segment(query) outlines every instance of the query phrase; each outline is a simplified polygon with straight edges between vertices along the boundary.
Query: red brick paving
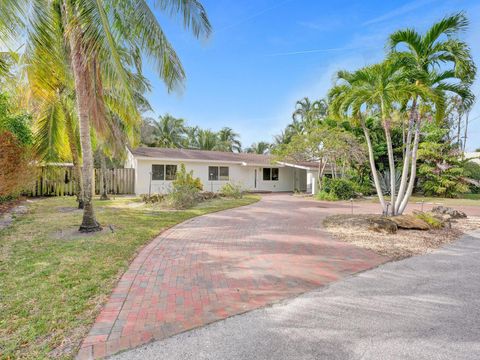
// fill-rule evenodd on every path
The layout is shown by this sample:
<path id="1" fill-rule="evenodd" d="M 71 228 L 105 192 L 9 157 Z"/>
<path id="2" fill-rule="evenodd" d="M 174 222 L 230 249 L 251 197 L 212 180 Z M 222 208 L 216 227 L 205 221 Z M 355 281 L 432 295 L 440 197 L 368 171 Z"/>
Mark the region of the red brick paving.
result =
<path id="1" fill-rule="evenodd" d="M 347 275 L 379 265 L 388 260 L 369 251 L 330 238 L 321 230 L 321 221 L 327 214 L 350 211 L 350 205 L 344 203 L 326 204 L 283 194 L 264 196 L 260 202 L 252 205 L 195 218 L 170 229 L 159 236 L 143 249 L 123 276 L 81 346 L 77 359 L 101 358 L 151 341 L 160 339 L 305 292 L 341 278 Z"/>

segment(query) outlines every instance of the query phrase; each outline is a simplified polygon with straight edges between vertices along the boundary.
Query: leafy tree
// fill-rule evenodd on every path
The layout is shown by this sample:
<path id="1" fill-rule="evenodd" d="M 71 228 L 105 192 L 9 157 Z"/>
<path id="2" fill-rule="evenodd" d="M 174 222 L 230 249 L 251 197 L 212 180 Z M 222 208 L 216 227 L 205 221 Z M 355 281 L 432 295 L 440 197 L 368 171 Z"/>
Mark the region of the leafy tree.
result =
<path id="1" fill-rule="evenodd" d="M 0 131 L 7 131 L 14 135 L 21 145 L 27 146 L 31 145 L 33 141 L 33 136 L 30 127 L 30 123 L 31 119 L 30 115 L 21 113 L 19 114 L 12 112 L 12 107 L 9 99 L 9 95 L 5 93 L 0 93 Z"/>
<path id="2" fill-rule="evenodd" d="M 241 152 L 241 143 L 239 139 L 239 134 L 235 132 L 230 127 L 224 127 L 218 132 L 219 144 L 217 148 L 219 150 L 231 152 Z"/>
<path id="3" fill-rule="evenodd" d="M 181 147 L 184 142 L 185 138 L 185 122 L 183 119 L 179 119 L 175 118 L 169 114 L 164 115 L 159 117 L 159 121 L 154 123 L 155 128 L 154 132 L 155 140 L 155 145 L 160 147 L 175 148 Z"/>
<path id="4" fill-rule="evenodd" d="M 249 146 L 246 150 L 247 153 L 266 154 L 270 151 L 271 147 L 271 144 L 268 143 L 263 141 L 261 141 L 257 143 L 253 143 L 250 147 Z"/>
<path id="5" fill-rule="evenodd" d="M 52 37 L 50 25 L 56 21 L 56 11 L 60 8 L 63 35 L 69 50 L 68 62 L 72 70 L 73 75 L 83 160 L 82 174 L 85 206 L 83 220 L 79 231 L 96 231 L 101 228 L 95 218 L 92 202 L 92 184 L 93 162 L 92 148 L 90 136 L 92 123 L 102 122 L 106 100 L 103 91 L 103 84 L 115 83 L 118 95 L 117 100 L 128 108 L 128 112 L 135 112 L 134 97 L 121 55 L 125 51 L 132 53 L 142 54 L 153 61 L 158 74 L 165 82 L 168 89 L 172 89 L 182 84 L 185 76 L 181 63 L 159 25 L 146 1 L 142 0 L 121 2 L 112 0 L 88 1 L 57 0 L 53 1 L 13 0 L 3 0 L 0 5 L 0 34 L 4 37 L 17 37 L 27 33 L 27 46 L 36 41 L 47 44 Z M 173 16 L 180 15 L 186 28 L 192 31 L 195 36 L 208 36 L 211 30 L 206 14 L 201 4 L 197 0 L 171 1 L 154 2 L 163 11 Z"/>
<path id="6" fill-rule="evenodd" d="M 336 75 L 340 81 L 330 92 L 331 109 L 337 116 L 348 117 L 361 124 L 368 147 L 371 170 L 378 196 L 385 213 L 388 209 L 380 185 L 373 152 L 373 147 L 366 121 L 369 118 L 378 119 L 384 131 L 387 145 L 388 161 L 390 174 L 391 210 L 392 215 L 403 213 L 414 187 L 416 176 L 417 153 L 420 139 L 420 130 L 423 123 L 433 117 L 438 121 L 444 118 L 446 93 L 454 93 L 462 97 L 465 103 L 473 100 L 468 86 L 475 74 L 475 68 L 468 47 L 455 36 L 466 27 L 467 21 L 461 13 L 450 17 L 446 18 L 435 24 L 422 36 L 412 29 L 398 31 L 391 35 L 390 42 L 392 53 L 388 59 L 380 64 L 369 66 L 352 73 L 341 71 Z M 408 113 L 407 128 L 404 143 L 402 174 L 398 193 L 396 189 L 396 171 L 394 150 L 392 140 L 392 129 L 399 125 L 395 123 L 395 114 L 399 114 L 401 126 Z M 402 51 L 396 49 L 401 44 L 406 44 L 406 50 Z"/>

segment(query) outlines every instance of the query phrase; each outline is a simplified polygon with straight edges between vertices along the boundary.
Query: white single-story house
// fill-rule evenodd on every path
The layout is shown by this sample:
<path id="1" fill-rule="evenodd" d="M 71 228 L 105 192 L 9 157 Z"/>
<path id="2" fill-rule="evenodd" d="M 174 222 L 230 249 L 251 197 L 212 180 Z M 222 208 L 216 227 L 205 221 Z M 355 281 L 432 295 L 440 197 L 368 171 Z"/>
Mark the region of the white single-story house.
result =
<path id="1" fill-rule="evenodd" d="M 256 154 L 198 150 L 141 147 L 136 149 L 128 149 L 125 168 L 135 168 L 135 194 L 162 193 L 167 193 L 170 189 L 180 164 L 184 164 L 187 171 L 193 171 L 194 176 L 200 178 L 205 191 L 218 192 L 224 184 L 231 182 L 239 185 L 246 191 L 257 192 L 283 192 L 300 191 L 314 194 L 317 190 L 318 162 L 309 162 L 291 163 L 274 161 L 273 156 Z"/>

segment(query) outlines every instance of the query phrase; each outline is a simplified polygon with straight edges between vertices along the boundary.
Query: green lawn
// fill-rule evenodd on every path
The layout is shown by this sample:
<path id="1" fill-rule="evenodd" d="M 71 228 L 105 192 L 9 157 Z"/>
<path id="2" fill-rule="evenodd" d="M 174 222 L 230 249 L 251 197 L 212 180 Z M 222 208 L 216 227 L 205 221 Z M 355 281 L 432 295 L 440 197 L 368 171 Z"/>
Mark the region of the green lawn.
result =
<path id="1" fill-rule="evenodd" d="M 258 200 L 257 196 L 250 195 L 238 200 L 216 199 L 201 204 L 189 210 L 180 211 L 164 210 L 157 207 L 145 206 L 137 198 L 119 198 L 109 201 L 96 201 L 98 219 L 103 224 L 113 225 L 114 233 L 107 227 L 107 231 L 86 236 L 80 236 L 75 232 L 81 220 L 81 212 L 72 210 L 75 205 L 74 198 L 53 198 L 37 200 L 31 203 L 29 213 L 18 218 L 11 227 L 0 231 L 0 359 L 26 358 L 31 359 L 72 358 L 78 346 L 115 284 L 139 249 L 166 228 L 195 216 L 252 203 Z"/>

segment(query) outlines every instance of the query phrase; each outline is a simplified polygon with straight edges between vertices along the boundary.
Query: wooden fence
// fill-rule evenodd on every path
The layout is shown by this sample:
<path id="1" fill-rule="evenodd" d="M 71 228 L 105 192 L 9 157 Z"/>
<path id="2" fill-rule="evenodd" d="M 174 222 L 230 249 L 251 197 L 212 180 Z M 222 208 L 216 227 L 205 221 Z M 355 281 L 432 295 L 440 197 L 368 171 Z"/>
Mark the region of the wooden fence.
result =
<path id="1" fill-rule="evenodd" d="M 26 192 L 28 196 L 66 196 L 75 195 L 76 185 L 73 166 L 46 166 L 40 168 L 38 177 L 30 192 Z M 108 169 L 105 175 L 106 181 L 106 185 L 108 194 L 134 194 L 135 178 L 135 169 Z M 95 194 L 99 194 L 103 187 L 103 178 L 101 175 L 101 169 L 95 169 L 94 176 Z"/>

